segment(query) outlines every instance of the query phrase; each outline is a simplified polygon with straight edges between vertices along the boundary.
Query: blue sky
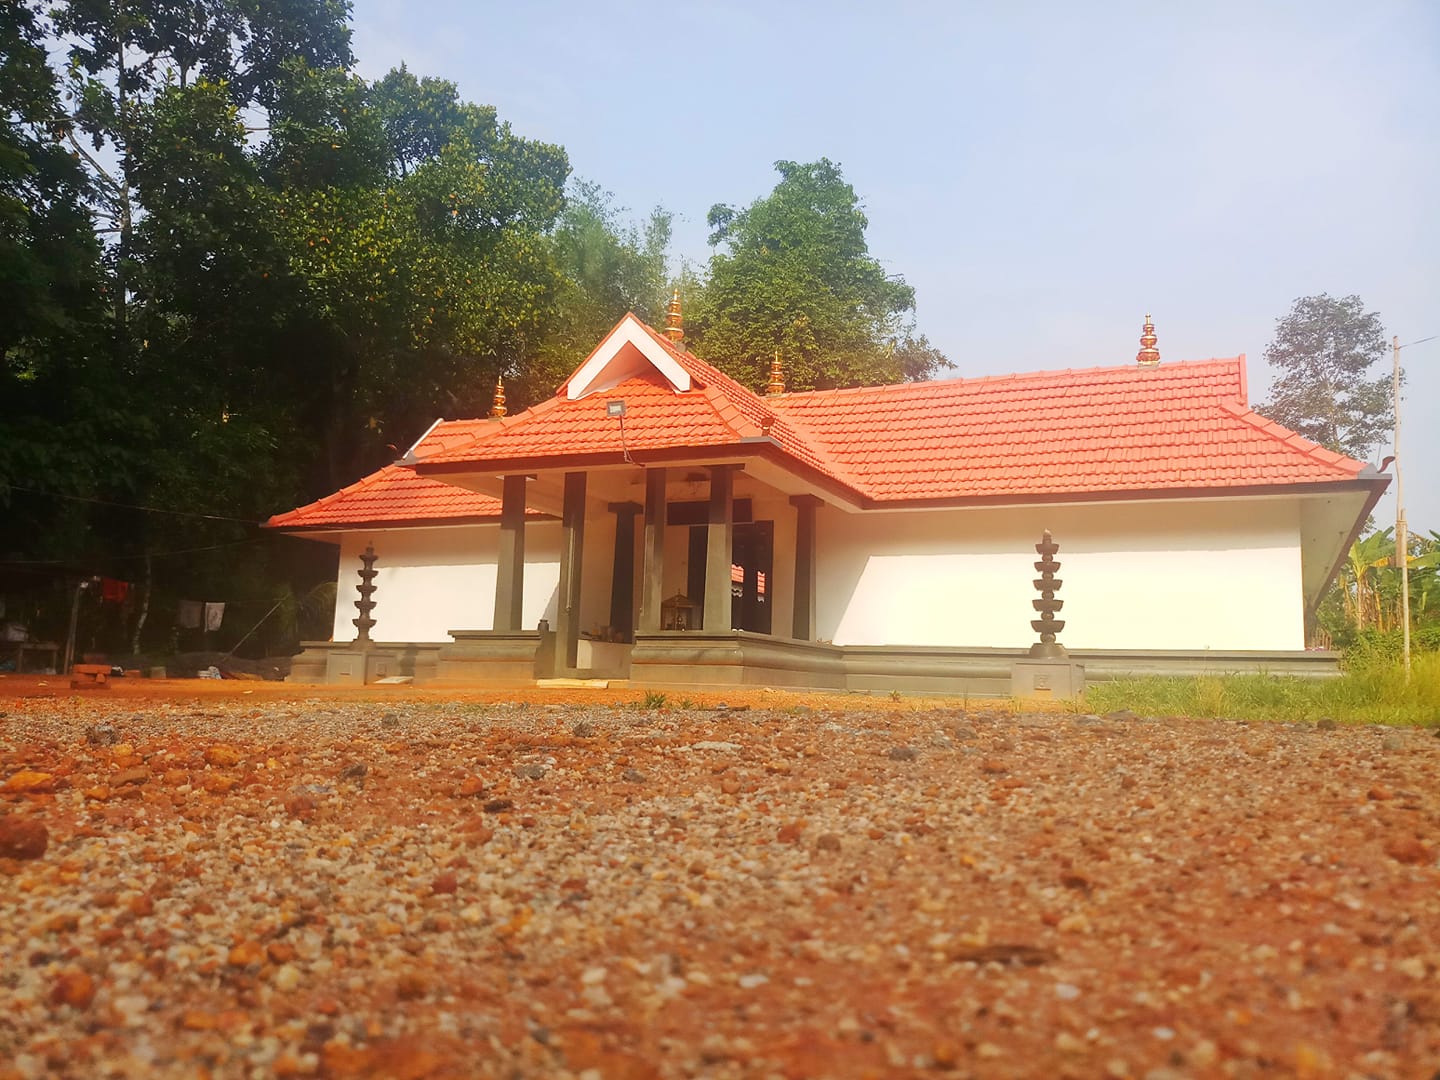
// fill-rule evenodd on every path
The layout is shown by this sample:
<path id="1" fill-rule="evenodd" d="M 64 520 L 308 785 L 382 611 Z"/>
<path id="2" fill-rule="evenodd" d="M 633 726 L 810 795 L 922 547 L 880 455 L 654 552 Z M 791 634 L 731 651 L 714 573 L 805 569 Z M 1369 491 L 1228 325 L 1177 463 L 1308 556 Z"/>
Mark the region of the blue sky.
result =
<path id="1" fill-rule="evenodd" d="M 564 145 L 576 174 L 598 182 L 637 218 L 658 204 L 676 215 L 675 255 L 702 264 L 707 257 L 705 214 L 714 202 L 745 204 L 773 187 L 775 159 L 838 161 L 866 206 L 871 253 L 917 288 L 919 328 L 968 375 L 1132 362 L 1144 314 L 1153 313 L 1166 360 L 1249 354 L 1252 402 L 1263 402 L 1268 382 L 1262 351 L 1296 296 L 1358 293 L 1404 343 L 1440 332 L 1440 5 L 1424 0 L 1217 3 L 905 2 L 543 2 L 480 5 L 462 0 L 354 0 L 355 48 L 363 75 L 374 78 L 404 60 L 416 74 L 451 78 L 467 99 L 494 105 L 518 133 Z M 1403 352 L 1408 377 L 1402 433 L 1407 514 L 1412 530 L 1440 529 L 1440 339 Z M 1389 496 L 1376 512 L 1383 521 L 1395 513 Z"/>

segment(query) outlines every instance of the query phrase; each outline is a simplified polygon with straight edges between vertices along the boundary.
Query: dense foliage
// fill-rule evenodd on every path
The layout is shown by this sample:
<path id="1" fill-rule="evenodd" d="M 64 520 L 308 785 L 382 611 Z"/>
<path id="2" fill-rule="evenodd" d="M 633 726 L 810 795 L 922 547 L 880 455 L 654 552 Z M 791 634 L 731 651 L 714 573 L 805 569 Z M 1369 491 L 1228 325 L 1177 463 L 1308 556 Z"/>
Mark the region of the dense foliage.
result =
<path id="1" fill-rule="evenodd" d="M 1402 580 L 1393 529 L 1388 527 L 1360 538 L 1352 545 L 1331 588 L 1318 609 L 1318 627 L 1327 642 L 1363 658 L 1398 658 L 1402 647 Z M 1426 535 L 1407 534 L 1407 560 L 1412 647 L 1417 650 L 1440 650 L 1440 532 Z"/>
<path id="2" fill-rule="evenodd" d="M 780 356 L 788 390 L 809 390 L 930 378 L 951 363 L 923 337 L 913 336 L 914 289 L 888 273 L 868 251 L 865 234 L 868 223 L 855 193 L 834 163 L 824 159 L 814 163 L 776 162 L 781 178 L 771 194 L 740 210 L 721 204 L 710 209 L 711 244 L 718 246 L 690 321 L 694 350 L 749 386 L 764 387 L 773 357 Z"/>
<path id="3" fill-rule="evenodd" d="M 924 377 L 946 361 L 912 330 L 913 292 L 867 255 L 857 198 L 831 163 L 785 164 L 775 194 L 726 219 L 727 249 L 705 273 L 668 274 L 669 215 L 658 210 L 634 227 L 599 186 L 572 179 L 565 150 L 518 134 L 490 107 L 463 101 L 453 83 L 400 68 L 371 83 L 355 75 L 346 0 L 14 0 L 0 6 L 0 591 L 11 619 L 46 637 L 63 637 L 77 581 L 101 573 L 136 585 L 124 605 L 97 610 L 90 591 L 82 596 L 82 648 L 200 646 L 201 636 L 173 637 L 173 613 L 180 597 L 230 601 L 223 644 L 275 609 L 251 644 L 278 648 L 297 632 L 324 633 L 324 606 L 310 589 L 334 558 L 324 546 L 263 535 L 255 525 L 271 513 L 324 495 L 389 461 L 438 416 L 482 415 L 502 374 L 513 409 L 545 397 L 626 310 L 659 321 L 670 286 L 682 285 L 709 357 L 758 388 L 774 347 L 785 349 L 792 387 Z M 768 243 L 784 250 L 781 272 L 756 267 Z M 739 333 L 746 312 L 756 313 L 753 334 Z"/>

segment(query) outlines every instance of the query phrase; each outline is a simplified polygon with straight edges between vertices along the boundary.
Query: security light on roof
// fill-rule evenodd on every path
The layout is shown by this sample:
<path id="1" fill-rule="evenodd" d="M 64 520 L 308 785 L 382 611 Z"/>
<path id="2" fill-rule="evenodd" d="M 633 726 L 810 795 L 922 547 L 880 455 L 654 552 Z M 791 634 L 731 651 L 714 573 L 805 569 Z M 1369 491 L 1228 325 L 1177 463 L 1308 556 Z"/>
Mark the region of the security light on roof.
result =
<path id="1" fill-rule="evenodd" d="M 606 413 L 608 418 L 620 418 L 626 416 L 626 405 L 623 399 L 611 400 L 606 402 Z"/>

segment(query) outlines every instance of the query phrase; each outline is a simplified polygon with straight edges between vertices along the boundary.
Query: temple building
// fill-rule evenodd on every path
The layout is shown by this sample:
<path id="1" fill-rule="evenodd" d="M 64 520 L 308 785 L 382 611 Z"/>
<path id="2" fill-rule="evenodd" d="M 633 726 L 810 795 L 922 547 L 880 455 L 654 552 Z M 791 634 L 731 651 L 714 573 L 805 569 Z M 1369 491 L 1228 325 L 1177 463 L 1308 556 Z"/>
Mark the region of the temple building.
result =
<path id="1" fill-rule="evenodd" d="M 1065 646 L 1095 679 L 1136 672 L 1252 671 L 1333 673 L 1335 656 L 1305 649 L 1305 624 L 1389 478 L 1261 417 L 1248 406 L 1244 357 L 1163 363 L 1148 315 L 1136 361 L 1112 366 L 787 394 L 778 354 L 765 395 L 754 393 L 686 350 L 677 296 L 662 334 L 627 314 L 547 401 L 510 416 L 499 385 L 489 418 L 436 421 L 399 461 L 320 501 L 271 518 L 268 527 L 338 545 L 338 598 L 332 642 L 307 642 L 292 679 L 361 682 L 385 677 L 514 685 L 554 678 L 628 679 L 636 685 L 711 688 L 747 685 L 969 693 L 1006 692 L 1011 662 L 1032 642 L 1035 542 L 1048 529 L 1064 552 Z M 374 554 L 369 640 L 355 641 L 354 604 L 366 549 Z"/>

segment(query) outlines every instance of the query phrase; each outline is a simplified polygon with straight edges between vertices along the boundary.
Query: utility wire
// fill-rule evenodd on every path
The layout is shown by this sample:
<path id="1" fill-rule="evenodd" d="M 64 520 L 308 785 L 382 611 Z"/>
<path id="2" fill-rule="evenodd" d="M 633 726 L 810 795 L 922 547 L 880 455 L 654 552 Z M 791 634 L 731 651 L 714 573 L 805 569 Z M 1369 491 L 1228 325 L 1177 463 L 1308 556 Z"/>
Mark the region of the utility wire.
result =
<path id="1" fill-rule="evenodd" d="M 118 502 L 90 497 L 78 496 L 8 484 L 8 490 L 23 492 L 73 501 L 139 511 L 200 519 L 238 523 L 258 527 L 259 523 L 251 519 L 245 519 L 228 516 L 176 510 Z"/>
<path id="2" fill-rule="evenodd" d="M 108 555 L 95 557 L 107 562 L 166 557 L 228 548 L 261 542 L 267 538 L 262 536 L 248 539 L 198 547 L 157 552 L 122 555 Z M 62 566 L 95 559 L 74 558 L 69 559 L 33 560 L 10 560 L 0 559 L 0 566 Z"/>

